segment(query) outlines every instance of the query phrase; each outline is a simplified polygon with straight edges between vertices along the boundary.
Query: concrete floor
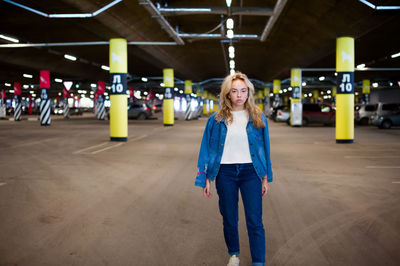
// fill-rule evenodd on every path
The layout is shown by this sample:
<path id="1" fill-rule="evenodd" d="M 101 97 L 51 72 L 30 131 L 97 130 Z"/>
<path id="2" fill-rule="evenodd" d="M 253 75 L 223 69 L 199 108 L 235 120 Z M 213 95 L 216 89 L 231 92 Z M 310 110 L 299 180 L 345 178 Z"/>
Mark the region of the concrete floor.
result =
<path id="1" fill-rule="evenodd" d="M 66 265 L 225 265 L 228 259 L 222 233 L 222 226 L 214 185 L 212 200 L 204 199 L 200 189 L 193 186 L 199 147 L 205 120 L 191 121 L 176 121 L 175 127 L 163 127 L 162 120 L 142 121 L 129 121 L 129 141 L 125 143 L 109 142 L 108 121 L 99 121 L 89 117 L 75 118 L 68 120 L 54 120 L 50 127 L 41 127 L 38 121 L 0 121 L 0 265 L 27 265 L 31 266 Z M 356 127 L 354 144 L 335 144 L 335 133 L 332 127 L 289 128 L 286 124 L 270 122 L 272 160 L 275 178 L 264 201 L 264 224 L 266 228 L 268 265 L 400 265 L 400 129 L 380 130 L 374 127 Z M 242 205 L 240 209 L 241 265 L 250 265 L 251 261 Z"/>

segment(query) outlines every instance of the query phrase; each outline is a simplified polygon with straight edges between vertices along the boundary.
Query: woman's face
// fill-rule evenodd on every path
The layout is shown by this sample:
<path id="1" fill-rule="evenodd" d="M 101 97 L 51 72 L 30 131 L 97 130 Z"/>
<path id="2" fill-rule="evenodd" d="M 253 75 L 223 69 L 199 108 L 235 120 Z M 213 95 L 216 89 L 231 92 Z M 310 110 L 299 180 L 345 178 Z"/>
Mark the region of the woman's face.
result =
<path id="1" fill-rule="evenodd" d="M 231 99 L 233 110 L 240 110 L 244 109 L 244 105 L 248 97 L 248 89 L 244 81 L 237 79 L 232 82 L 232 86 L 229 94 L 229 98 Z"/>

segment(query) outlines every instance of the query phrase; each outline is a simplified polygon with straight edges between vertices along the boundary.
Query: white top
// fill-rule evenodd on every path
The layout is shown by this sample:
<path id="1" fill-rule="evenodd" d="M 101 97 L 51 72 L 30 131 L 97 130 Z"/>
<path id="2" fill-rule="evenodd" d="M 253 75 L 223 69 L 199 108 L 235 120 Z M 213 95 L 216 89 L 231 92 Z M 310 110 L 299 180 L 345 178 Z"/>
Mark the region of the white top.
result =
<path id="1" fill-rule="evenodd" d="M 250 163 L 252 163 L 249 146 L 247 133 L 246 128 L 248 121 L 248 114 L 246 110 L 242 110 L 240 111 L 232 111 L 233 117 L 233 122 L 229 125 L 227 125 L 227 133 L 222 157 L 221 164 Z"/>

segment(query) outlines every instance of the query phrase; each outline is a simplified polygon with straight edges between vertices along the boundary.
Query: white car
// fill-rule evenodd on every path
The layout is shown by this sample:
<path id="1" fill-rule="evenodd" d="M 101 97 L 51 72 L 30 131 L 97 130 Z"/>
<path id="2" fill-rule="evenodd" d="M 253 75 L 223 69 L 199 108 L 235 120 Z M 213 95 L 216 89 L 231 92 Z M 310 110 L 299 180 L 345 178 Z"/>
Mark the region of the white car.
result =
<path id="1" fill-rule="evenodd" d="M 276 120 L 278 122 L 287 122 L 289 120 L 290 116 L 290 111 L 288 110 L 279 110 L 277 111 Z"/>

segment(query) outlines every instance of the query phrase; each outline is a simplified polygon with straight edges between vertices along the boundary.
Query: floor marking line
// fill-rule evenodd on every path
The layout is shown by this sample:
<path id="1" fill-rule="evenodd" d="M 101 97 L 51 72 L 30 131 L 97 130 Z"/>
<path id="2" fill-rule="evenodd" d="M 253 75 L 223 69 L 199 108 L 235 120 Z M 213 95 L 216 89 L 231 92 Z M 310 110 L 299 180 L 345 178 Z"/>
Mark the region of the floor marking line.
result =
<path id="1" fill-rule="evenodd" d="M 96 151 L 91 152 L 90 154 L 96 154 L 106 150 L 120 146 L 124 144 L 125 143 L 120 143 L 116 144 L 112 146 L 107 147 Z"/>
<path id="2" fill-rule="evenodd" d="M 366 168 L 371 169 L 400 169 L 400 166 L 366 166 Z"/>
<path id="3" fill-rule="evenodd" d="M 37 144 L 42 144 L 40 143 L 45 142 L 57 139 L 59 138 L 48 138 L 50 139 L 46 139 L 35 141 L 24 143 L 18 144 L 11 147 L 6 147 L 9 148 L 16 148 L 26 146 Z"/>
<path id="4" fill-rule="evenodd" d="M 87 150 L 101 146 L 103 146 L 108 143 L 110 142 L 105 142 L 100 144 L 99 144 L 88 147 L 77 151 L 73 152 L 75 154 L 80 153 Z"/>
<path id="5" fill-rule="evenodd" d="M 2 182 L 0 182 L 0 186 L 6 185 L 8 183 Z"/>
<path id="6" fill-rule="evenodd" d="M 393 181 L 395 182 L 391 182 L 394 184 L 400 184 L 400 181 Z"/>
<path id="7" fill-rule="evenodd" d="M 134 138 L 131 140 L 129 141 L 136 141 L 147 137 L 149 135 L 144 134 L 146 135 L 139 136 L 135 138 Z"/>
<path id="8" fill-rule="evenodd" d="M 360 156 L 354 155 L 356 156 L 344 156 L 344 158 L 349 159 L 358 159 L 356 158 L 363 159 L 381 159 L 379 158 L 385 159 L 396 158 L 400 158 L 400 156 Z"/>

